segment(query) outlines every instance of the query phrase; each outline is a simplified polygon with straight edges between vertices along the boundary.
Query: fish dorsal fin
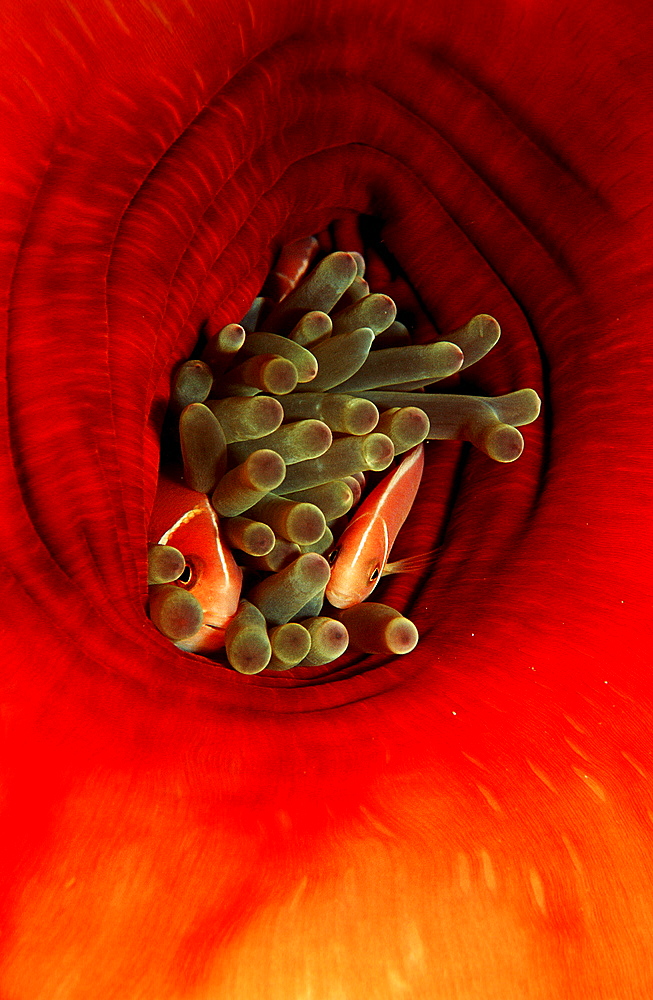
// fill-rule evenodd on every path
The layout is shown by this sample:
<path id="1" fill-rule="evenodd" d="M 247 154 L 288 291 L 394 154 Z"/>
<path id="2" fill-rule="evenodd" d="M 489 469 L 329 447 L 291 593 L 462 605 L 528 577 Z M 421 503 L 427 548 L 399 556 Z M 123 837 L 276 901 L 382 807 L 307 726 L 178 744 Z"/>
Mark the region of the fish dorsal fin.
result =
<path id="1" fill-rule="evenodd" d="M 391 562 L 387 562 L 382 572 L 382 576 L 398 573 L 418 573 L 430 566 L 438 551 L 437 547 L 425 553 L 421 553 Z"/>

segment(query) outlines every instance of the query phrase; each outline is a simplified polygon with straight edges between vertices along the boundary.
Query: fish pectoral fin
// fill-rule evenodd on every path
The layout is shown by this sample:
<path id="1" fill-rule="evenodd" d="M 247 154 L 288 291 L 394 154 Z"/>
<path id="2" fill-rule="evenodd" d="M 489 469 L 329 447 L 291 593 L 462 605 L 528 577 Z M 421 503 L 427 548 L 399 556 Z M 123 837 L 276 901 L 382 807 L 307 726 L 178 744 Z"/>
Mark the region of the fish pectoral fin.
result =
<path id="1" fill-rule="evenodd" d="M 382 572 L 382 576 L 398 573 L 418 573 L 430 566 L 439 548 L 435 548 L 425 553 L 421 553 L 393 562 L 387 562 Z"/>

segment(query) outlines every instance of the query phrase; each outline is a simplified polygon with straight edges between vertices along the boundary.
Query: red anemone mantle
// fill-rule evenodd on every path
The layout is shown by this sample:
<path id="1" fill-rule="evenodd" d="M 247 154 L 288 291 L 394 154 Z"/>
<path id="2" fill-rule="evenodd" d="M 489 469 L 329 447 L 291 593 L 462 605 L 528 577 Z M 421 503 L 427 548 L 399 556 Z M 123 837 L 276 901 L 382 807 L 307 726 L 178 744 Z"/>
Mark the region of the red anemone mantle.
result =
<path id="1" fill-rule="evenodd" d="M 278 0 L 31 0 L 5 6 L 2 70 L 2 356 L 3 660 L 2 995 L 10 1000 L 306 998 L 476 1000 L 648 997 L 653 989 L 653 760 L 651 756 L 650 529 L 651 51 L 650 4 L 545 0 L 356 2 Z M 255 294 L 278 245 L 355 213 L 381 218 L 384 238 L 437 329 L 445 333 L 480 310 L 497 315 L 505 337 L 475 378 L 484 395 L 534 385 L 545 399 L 544 419 L 526 432 L 527 450 L 515 466 L 498 467 L 480 454 L 461 453 L 453 507 L 446 502 L 459 452 L 452 444 L 430 449 L 428 483 L 413 514 L 413 536 L 430 541 L 446 516 L 446 545 L 429 579 L 392 584 L 424 635 L 415 652 L 398 661 L 374 657 L 334 673 L 296 679 L 244 678 L 171 647 L 145 618 L 144 537 L 156 479 L 158 433 L 172 366 L 189 352 L 209 311 L 236 320 Z"/>

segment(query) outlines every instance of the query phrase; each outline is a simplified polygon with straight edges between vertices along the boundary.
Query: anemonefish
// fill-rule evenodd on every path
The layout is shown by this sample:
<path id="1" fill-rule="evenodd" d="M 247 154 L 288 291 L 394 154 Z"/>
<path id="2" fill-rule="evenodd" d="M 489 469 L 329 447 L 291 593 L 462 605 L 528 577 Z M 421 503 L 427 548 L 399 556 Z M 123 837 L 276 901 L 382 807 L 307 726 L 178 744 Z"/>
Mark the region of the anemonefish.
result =
<path id="1" fill-rule="evenodd" d="M 319 242 L 313 237 L 301 238 L 283 246 L 273 269 L 267 278 L 263 290 L 263 295 L 268 296 L 277 301 L 282 300 L 296 287 L 304 276 L 319 250 Z"/>
<path id="2" fill-rule="evenodd" d="M 431 554 L 390 564 L 387 560 L 396 538 L 414 502 L 421 480 L 424 463 L 424 447 L 420 444 L 409 451 L 398 466 L 370 493 L 343 532 L 329 559 L 332 566 L 330 579 L 326 589 L 326 597 L 334 607 L 344 609 L 364 601 L 374 589 L 383 575 L 415 569 L 430 558 Z"/>
<path id="3" fill-rule="evenodd" d="M 175 584 L 189 591 L 200 603 L 204 612 L 204 623 L 194 637 L 175 643 L 179 647 L 189 651 L 205 653 L 221 648 L 224 644 L 224 630 L 238 608 L 242 584 L 242 570 L 238 567 L 230 550 L 221 538 L 219 520 L 206 495 L 190 489 L 173 472 L 160 475 L 148 536 L 150 543 L 173 546 L 183 553 L 186 564 L 183 572 Z"/>

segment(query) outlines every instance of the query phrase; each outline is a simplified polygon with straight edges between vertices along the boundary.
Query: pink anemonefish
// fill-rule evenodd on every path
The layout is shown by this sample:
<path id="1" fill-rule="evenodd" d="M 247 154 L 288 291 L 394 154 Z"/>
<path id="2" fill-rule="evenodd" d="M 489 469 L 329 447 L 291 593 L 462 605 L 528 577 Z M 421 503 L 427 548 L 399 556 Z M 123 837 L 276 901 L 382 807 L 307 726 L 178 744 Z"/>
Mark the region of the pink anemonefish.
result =
<path id="1" fill-rule="evenodd" d="M 387 560 L 396 538 L 414 502 L 422 477 L 424 462 L 424 447 L 420 444 L 409 451 L 398 466 L 370 493 L 343 532 L 330 557 L 332 567 L 330 579 L 326 589 L 326 597 L 333 606 L 342 609 L 361 603 L 370 595 L 383 575 L 396 572 L 405 572 L 421 568 L 431 559 L 432 553 L 390 563 Z"/>
<path id="2" fill-rule="evenodd" d="M 295 289 L 306 273 L 318 252 L 319 246 L 317 239 L 312 237 L 298 239 L 282 247 L 280 254 L 272 271 L 268 276 L 263 291 L 263 295 L 271 297 L 274 301 L 280 301 Z"/>
<path id="3" fill-rule="evenodd" d="M 242 584 L 242 570 L 237 565 L 229 548 L 221 539 L 218 517 L 206 496 L 188 488 L 180 479 L 169 473 L 162 473 L 159 478 L 149 533 L 150 544 L 170 545 L 181 551 L 187 563 L 184 571 L 175 584 L 189 591 L 200 603 L 204 612 L 204 623 L 194 637 L 175 643 L 179 647 L 189 651 L 205 653 L 220 649 L 224 644 L 224 630 L 238 608 Z"/>

